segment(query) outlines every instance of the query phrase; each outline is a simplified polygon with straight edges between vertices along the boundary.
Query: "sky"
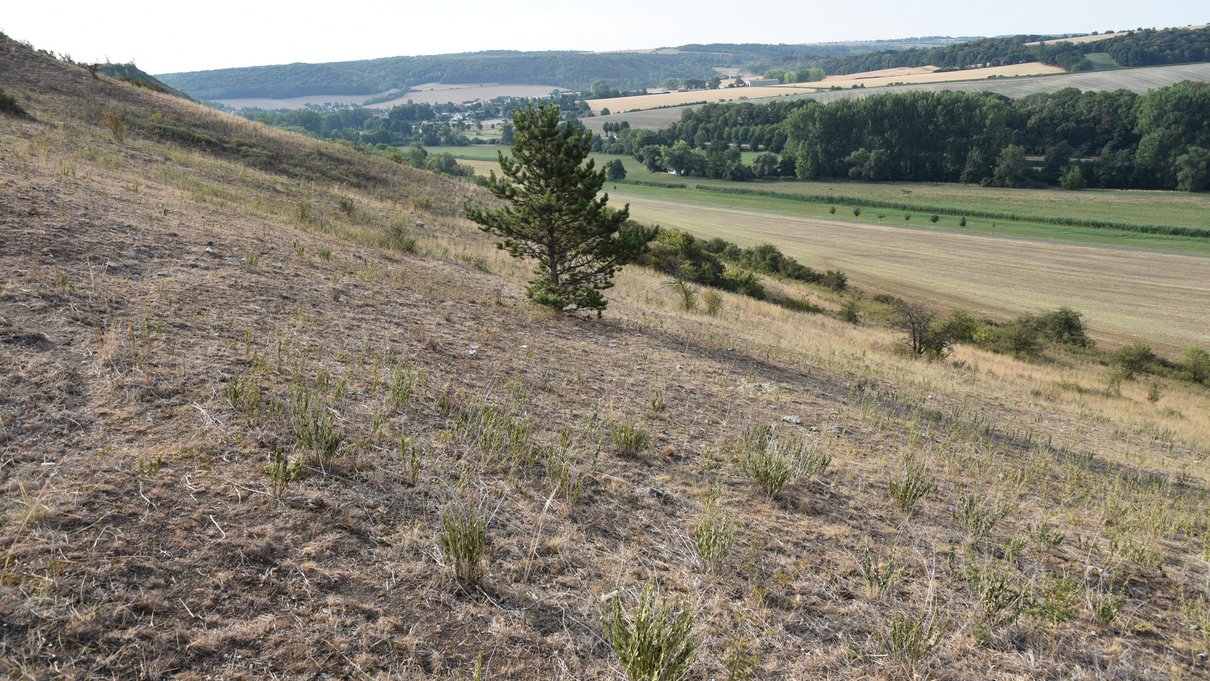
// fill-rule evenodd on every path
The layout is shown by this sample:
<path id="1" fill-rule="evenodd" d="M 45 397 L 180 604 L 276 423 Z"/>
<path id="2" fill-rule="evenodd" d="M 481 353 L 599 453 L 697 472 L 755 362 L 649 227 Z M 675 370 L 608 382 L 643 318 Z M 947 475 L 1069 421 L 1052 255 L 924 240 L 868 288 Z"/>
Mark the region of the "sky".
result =
<path id="1" fill-rule="evenodd" d="M 715 42 L 799 43 L 881 39 L 936 35 L 966 36 L 1028 33 L 1056 34 L 1210 23 L 1210 5 L 1204 0 L 1100 0 L 1093 2 L 1062 0 L 1015 0 L 1011 2 L 874 0 L 823 3 L 800 0 L 662 2 L 658 0 L 610 0 L 606 2 L 463 0 L 379 1 L 308 3 L 278 3 L 259 0 L 184 2 L 177 0 L 90 2 L 63 0 L 56 2 L 10 2 L 0 13 L 0 32 L 81 62 L 133 62 L 151 74 L 270 64 L 339 61 L 403 55 L 436 54 L 490 49 L 611 51 Z"/>

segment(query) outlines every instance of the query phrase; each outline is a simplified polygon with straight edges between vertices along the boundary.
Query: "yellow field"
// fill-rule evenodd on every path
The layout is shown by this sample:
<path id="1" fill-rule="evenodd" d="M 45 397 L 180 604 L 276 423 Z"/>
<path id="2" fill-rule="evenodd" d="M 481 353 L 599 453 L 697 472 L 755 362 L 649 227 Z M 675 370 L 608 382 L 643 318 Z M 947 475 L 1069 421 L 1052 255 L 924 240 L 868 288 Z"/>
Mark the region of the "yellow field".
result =
<path id="1" fill-rule="evenodd" d="M 1041 41 L 1030 42 L 1025 45 L 1032 46 L 1043 44 L 1048 45 L 1063 43 L 1081 44 L 1101 41 L 1126 35 L 1124 31 L 1114 33 L 1106 33 L 1095 35 L 1087 35 Z"/>
<path id="2" fill-rule="evenodd" d="M 993 77 L 1017 77 L 1065 73 L 1064 69 L 1039 63 L 1027 63 L 1007 66 L 944 72 L 937 72 L 937 67 L 896 68 L 830 77 L 818 82 L 755 87 L 734 88 L 715 90 L 702 90 L 638 96 L 588 100 L 589 105 L 596 114 L 606 107 L 612 114 L 705 102 L 719 102 L 793 95 L 825 91 L 835 88 L 847 89 L 857 86 L 872 88 L 901 84 L 919 84 L 982 80 Z"/>
<path id="3" fill-rule="evenodd" d="M 784 252 L 815 268 L 841 268 L 861 288 L 1004 316 L 1069 306 L 1087 315 L 1093 334 L 1106 341 L 1144 340 L 1171 349 L 1210 344 L 1210 330 L 1204 321 L 1210 318 L 1210 258 L 1093 246 L 934 231 L 926 229 L 803 218 L 627 195 L 621 185 L 610 193 L 614 203 L 630 203 L 632 216 L 642 222 L 682 229 L 704 238 L 719 237 L 745 245 L 773 243 Z"/>
<path id="4" fill-rule="evenodd" d="M 1011 77 L 1045 75 L 1065 73 L 1062 68 L 1035 62 L 1005 66 L 955 71 L 937 72 L 935 67 L 925 67 L 917 69 L 893 69 L 829 77 L 823 80 L 809 85 L 825 90 L 834 87 L 849 88 L 858 84 L 867 88 L 885 86 L 895 84 L 915 84 L 981 80 L 992 77 Z M 797 88 L 807 84 L 799 84 L 795 86 L 779 86 L 783 88 L 793 87 Z"/>
<path id="5" fill-rule="evenodd" d="M 704 102 L 718 102 L 773 97 L 814 92 L 819 88 L 803 84 L 796 86 L 770 86 L 733 88 L 714 90 L 699 90 L 661 94 L 588 100 L 588 104 L 596 114 L 606 107 L 612 113 L 617 113 Z"/>

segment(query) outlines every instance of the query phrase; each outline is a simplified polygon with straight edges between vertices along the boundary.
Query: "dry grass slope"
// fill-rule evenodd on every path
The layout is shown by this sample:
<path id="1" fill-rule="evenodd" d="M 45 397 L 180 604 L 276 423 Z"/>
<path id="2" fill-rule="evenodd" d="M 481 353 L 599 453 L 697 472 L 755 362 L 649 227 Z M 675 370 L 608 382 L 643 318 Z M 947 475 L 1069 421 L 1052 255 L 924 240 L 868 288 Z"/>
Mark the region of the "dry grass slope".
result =
<path id="1" fill-rule="evenodd" d="M 604 321 L 552 315 L 523 300 L 525 272 L 457 216 L 462 200 L 479 190 L 333 146 L 280 133 L 108 80 L 0 41 L 0 83 L 33 118 L 0 117 L 0 672 L 5 678 L 621 678 L 601 623 L 602 597 L 630 613 L 648 583 L 657 583 L 660 602 L 691 607 L 699 654 L 690 678 L 959 678 L 1204 679 L 1210 645 L 1207 395 L 1187 386 L 1162 384 L 1153 403 L 1136 383 L 1107 395 L 1097 366 L 1025 364 L 972 351 L 932 364 L 905 359 L 888 333 L 724 294 L 718 316 L 679 311 L 664 278 L 643 270 L 623 271 Z M 106 112 L 122 116 L 124 135 L 100 124 Z"/>

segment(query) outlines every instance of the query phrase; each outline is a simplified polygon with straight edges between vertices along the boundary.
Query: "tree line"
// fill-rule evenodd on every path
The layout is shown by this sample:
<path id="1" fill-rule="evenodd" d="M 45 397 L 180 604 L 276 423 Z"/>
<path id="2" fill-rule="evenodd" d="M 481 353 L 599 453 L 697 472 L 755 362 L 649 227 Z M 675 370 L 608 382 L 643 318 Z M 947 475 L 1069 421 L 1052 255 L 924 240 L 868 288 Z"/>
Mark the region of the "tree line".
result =
<path id="1" fill-rule="evenodd" d="M 756 104 L 713 104 L 686 111 L 679 122 L 661 131 L 619 129 L 606 133 L 598 145 L 600 151 L 630 154 L 654 171 L 737 180 L 767 177 L 793 177 L 804 180 L 829 179 L 954 182 L 1023 187 L 1038 186 L 1210 190 L 1210 84 L 1186 82 L 1139 94 L 1124 90 L 1084 92 L 1071 88 L 1014 100 L 994 93 L 946 91 L 896 93 L 824 103 L 810 100 Z M 739 149 L 764 150 L 748 166 L 740 162 Z"/>
<path id="2" fill-rule="evenodd" d="M 1120 66 L 1131 67 L 1210 61 L 1210 27 L 1197 28 L 1141 29 L 1099 41 L 1080 43 L 1061 42 L 1049 45 L 1039 43 L 1043 36 L 1029 35 L 984 39 L 946 46 L 900 50 L 887 50 L 826 58 L 815 63 L 830 74 L 845 74 L 891 68 L 935 65 L 944 69 L 961 69 L 979 66 L 1002 66 L 1036 61 L 1061 67 L 1070 71 L 1085 71 L 1094 68 L 1086 54 L 1107 52 Z"/>

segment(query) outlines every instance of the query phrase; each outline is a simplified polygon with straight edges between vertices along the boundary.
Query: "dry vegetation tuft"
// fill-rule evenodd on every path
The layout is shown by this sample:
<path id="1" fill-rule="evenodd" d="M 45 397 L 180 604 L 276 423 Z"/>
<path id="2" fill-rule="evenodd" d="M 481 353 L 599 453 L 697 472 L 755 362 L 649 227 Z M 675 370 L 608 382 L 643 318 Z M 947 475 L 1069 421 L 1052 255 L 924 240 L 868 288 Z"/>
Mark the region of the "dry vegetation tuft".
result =
<path id="1" fill-rule="evenodd" d="M 1165 383 L 1154 402 L 1132 381 L 1106 392 L 1102 367 L 1027 364 L 970 349 L 933 364 L 902 357 L 889 333 L 723 293 L 714 314 L 681 308 L 665 278 L 647 270 L 624 270 L 604 321 L 553 315 L 524 301 L 525 269 L 494 249 L 457 212 L 474 188 L 327 144 L 283 134 L 107 79 L 0 41 L 0 87 L 15 95 L 32 118 L 0 117 L 0 399 L 0 676 L 163 678 L 618 678 L 660 648 L 627 644 L 623 631 L 649 618 L 689 678 L 1205 678 L 1210 651 L 1209 400 L 1203 389 Z M 761 457 L 788 470 L 775 492 L 751 475 Z M 120 140 L 102 123 L 107 111 L 128 126 Z"/>

